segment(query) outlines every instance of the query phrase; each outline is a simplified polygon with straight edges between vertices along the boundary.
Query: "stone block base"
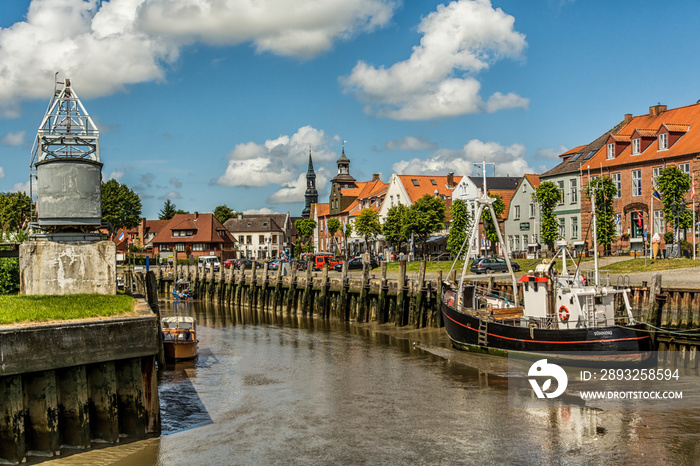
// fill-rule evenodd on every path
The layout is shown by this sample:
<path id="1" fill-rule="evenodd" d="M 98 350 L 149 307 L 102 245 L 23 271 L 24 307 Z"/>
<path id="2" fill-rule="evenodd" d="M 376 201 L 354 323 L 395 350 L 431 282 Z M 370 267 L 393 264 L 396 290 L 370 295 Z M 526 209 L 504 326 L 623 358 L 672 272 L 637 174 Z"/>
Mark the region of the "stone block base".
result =
<path id="1" fill-rule="evenodd" d="M 23 242 L 20 246 L 19 256 L 20 274 L 20 293 L 27 295 L 50 295 L 93 294 L 116 295 L 116 245 L 111 241 L 63 241 L 35 240 Z"/>

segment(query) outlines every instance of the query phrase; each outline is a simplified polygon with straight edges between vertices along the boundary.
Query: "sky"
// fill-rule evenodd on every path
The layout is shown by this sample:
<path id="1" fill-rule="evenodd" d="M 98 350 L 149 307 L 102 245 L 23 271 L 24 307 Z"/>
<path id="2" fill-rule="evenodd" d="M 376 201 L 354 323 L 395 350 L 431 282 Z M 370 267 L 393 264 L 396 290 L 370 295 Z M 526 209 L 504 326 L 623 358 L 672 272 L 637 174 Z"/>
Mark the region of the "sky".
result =
<path id="1" fill-rule="evenodd" d="M 137 192 L 143 201 L 143 217 L 155 220 L 167 199 L 185 211 L 209 212 L 224 204 L 236 211 L 300 215 L 304 205 L 305 177 L 310 150 L 314 161 L 320 202 L 327 201 L 343 143 L 353 177 L 362 182 L 377 172 L 386 183 L 393 174 L 473 175 L 482 160 L 494 164 L 487 175 L 514 176 L 545 171 L 557 165 L 559 153 L 590 142 L 621 121 L 626 113 L 644 114 L 657 102 L 673 108 L 697 103 L 700 93 L 700 2 L 533 0 L 461 0 L 452 2 L 383 0 L 3 0 L 0 15 L 0 191 L 28 191 L 32 144 L 53 92 L 56 71 L 60 82 L 66 77 L 99 129 L 103 180 L 115 179 Z"/>

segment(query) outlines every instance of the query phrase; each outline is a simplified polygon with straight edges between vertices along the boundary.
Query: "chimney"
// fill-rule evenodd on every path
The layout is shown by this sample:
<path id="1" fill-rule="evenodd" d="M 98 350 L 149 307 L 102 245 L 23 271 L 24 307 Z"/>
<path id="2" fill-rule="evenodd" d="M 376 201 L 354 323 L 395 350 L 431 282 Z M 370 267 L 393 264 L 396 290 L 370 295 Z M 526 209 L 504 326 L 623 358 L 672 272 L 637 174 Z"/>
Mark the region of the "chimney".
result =
<path id="1" fill-rule="evenodd" d="M 632 114 L 628 113 L 624 115 L 624 122 L 626 123 L 628 123 L 632 120 L 633 116 Z"/>
<path id="2" fill-rule="evenodd" d="M 451 188 L 452 187 L 454 186 L 454 172 L 449 172 L 447 176 L 447 186 Z"/>
<path id="3" fill-rule="evenodd" d="M 199 215 L 197 211 L 195 211 L 194 214 L 194 220 L 197 220 Z"/>
<path id="4" fill-rule="evenodd" d="M 657 116 L 666 111 L 667 110 L 667 106 L 665 105 L 661 105 L 660 103 L 656 105 L 649 107 L 649 115 L 652 116 Z"/>
<path id="5" fill-rule="evenodd" d="M 379 175 L 380 174 L 377 173 L 373 174 L 371 182 L 372 181 L 378 181 L 379 179 Z"/>

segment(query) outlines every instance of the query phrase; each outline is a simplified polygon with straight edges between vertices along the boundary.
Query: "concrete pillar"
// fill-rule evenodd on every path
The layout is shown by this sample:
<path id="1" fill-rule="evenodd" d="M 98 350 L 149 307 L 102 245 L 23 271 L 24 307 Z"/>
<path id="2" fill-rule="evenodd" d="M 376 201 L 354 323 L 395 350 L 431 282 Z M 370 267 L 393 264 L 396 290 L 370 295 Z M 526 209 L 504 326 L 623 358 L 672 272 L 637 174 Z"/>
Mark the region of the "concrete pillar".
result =
<path id="1" fill-rule="evenodd" d="M 55 371 L 51 370 L 26 374 L 23 378 L 25 413 L 25 440 L 28 455 L 43 456 L 51 456 L 60 454 L 60 444 L 58 424 L 58 402 Z"/>
<path id="2" fill-rule="evenodd" d="M 90 448 L 89 402 L 86 370 L 84 365 L 58 370 L 56 374 L 56 381 L 58 392 L 59 424 L 60 428 L 60 439 L 62 447 L 82 449 Z"/>
<path id="3" fill-rule="evenodd" d="M 146 434 L 143 383 L 141 369 L 141 358 L 130 358 L 132 359 L 122 360 L 115 363 L 115 371 L 117 383 L 117 395 L 119 432 L 131 438 L 142 439 L 146 438 Z"/>
<path id="4" fill-rule="evenodd" d="M 115 368 L 114 362 L 107 362 L 88 366 L 87 371 L 88 388 L 90 395 L 90 417 L 91 437 L 93 441 L 107 443 L 118 443 L 119 439 L 117 388 Z"/>
<path id="5" fill-rule="evenodd" d="M 0 462 L 7 462 L 11 464 L 16 464 L 25 461 L 25 436 L 24 423 L 23 400 L 22 377 L 18 375 L 14 376 L 0 377 L 0 410 Z"/>

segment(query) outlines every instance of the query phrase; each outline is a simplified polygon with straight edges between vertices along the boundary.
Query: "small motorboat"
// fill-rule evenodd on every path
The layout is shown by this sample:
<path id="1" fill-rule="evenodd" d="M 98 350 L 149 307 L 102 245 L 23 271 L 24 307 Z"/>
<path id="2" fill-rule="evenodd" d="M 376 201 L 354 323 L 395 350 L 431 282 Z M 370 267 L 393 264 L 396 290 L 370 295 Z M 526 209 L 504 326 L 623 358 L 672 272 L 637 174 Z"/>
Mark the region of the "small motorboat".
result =
<path id="1" fill-rule="evenodd" d="M 178 279 L 174 284 L 172 292 L 173 296 L 176 300 L 188 300 L 193 298 L 193 293 L 191 289 L 188 281 L 182 279 Z"/>
<path id="2" fill-rule="evenodd" d="M 188 316 L 172 316 L 161 319 L 164 351 L 166 359 L 170 361 L 177 361 L 197 358 L 198 344 L 195 318 Z"/>

